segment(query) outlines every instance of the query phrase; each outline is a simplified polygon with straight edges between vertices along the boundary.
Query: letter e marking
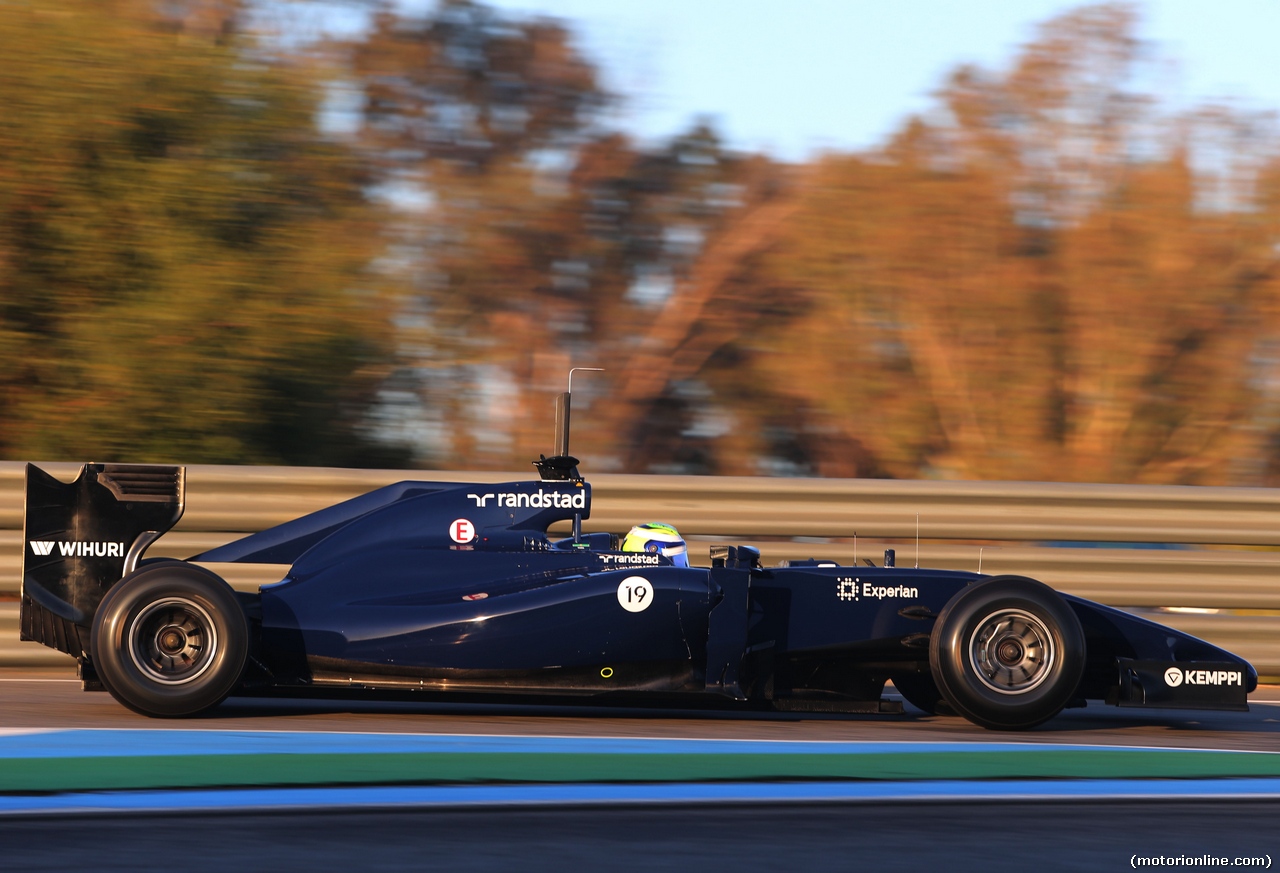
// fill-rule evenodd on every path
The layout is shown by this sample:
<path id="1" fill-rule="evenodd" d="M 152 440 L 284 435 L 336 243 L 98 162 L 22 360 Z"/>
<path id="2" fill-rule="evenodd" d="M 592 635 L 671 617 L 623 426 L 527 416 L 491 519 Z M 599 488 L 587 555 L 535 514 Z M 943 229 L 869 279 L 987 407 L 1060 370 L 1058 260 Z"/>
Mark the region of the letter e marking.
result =
<path id="1" fill-rule="evenodd" d="M 476 538 L 475 529 L 473 523 L 467 519 L 457 519 L 450 524 L 449 529 L 449 535 L 454 542 L 461 544 L 466 544 L 471 542 Z"/>

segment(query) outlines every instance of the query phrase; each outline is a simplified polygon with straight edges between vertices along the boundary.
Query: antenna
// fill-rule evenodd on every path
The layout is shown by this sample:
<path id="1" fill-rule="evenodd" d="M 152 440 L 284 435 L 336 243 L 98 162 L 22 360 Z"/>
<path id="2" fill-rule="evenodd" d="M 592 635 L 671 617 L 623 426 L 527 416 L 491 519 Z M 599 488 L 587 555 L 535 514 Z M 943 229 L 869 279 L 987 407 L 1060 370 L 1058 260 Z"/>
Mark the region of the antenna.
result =
<path id="1" fill-rule="evenodd" d="M 581 371 L 603 372 L 603 368 L 582 368 L 573 368 L 569 371 L 567 391 L 557 396 L 556 405 L 555 438 L 556 445 L 555 450 L 557 456 L 569 457 L 569 442 L 572 386 L 573 373 Z"/>
<path id="2" fill-rule="evenodd" d="M 580 371 L 603 372 L 603 368 L 580 367 L 569 370 L 567 391 L 556 397 L 555 414 L 555 456 L 549 459 L 544 456 L 534 463 L 543 481 L 570 481 L 583 482 L 577 468 L 578 460 L 569 454 L 572 382 L 574 373 Z M 573 518 L 572 539 L 575 547 L 581 547 L 581 532 L 582 514 L 576 511 Z"/>
<path id="3" fill-rule="evenodd" d="M 857 533 L 855 530 L 853 533 L 853 543 L 854 547 L 853 552 L 853 564 L 856 568 L 857 562 Z"/>
<path id="4" fill-rule="evenodd" d="M 978 569 L 978 573 L 981 574 L 982 572 L 982 567 L 983 549 L 984 548 L 980 547 L 980 552 Z"/>
<path id="5" fill-rule="evenodd" d="M 919 569 L 919 532 L 920 528 L 919 515 L 917 511 L 916 516 L 916 553 L 915 568 Z"/>
<path id="6" fill-rule="evenodd" d="M 599 372 L 605 372 L 604 368 L 594 368 L 580 367 L 578 368 L 571 368 L 569 372 L 567 389 L 570 394 L 572 391 L 572 382 L 573 374 L 580 371 Z"/>

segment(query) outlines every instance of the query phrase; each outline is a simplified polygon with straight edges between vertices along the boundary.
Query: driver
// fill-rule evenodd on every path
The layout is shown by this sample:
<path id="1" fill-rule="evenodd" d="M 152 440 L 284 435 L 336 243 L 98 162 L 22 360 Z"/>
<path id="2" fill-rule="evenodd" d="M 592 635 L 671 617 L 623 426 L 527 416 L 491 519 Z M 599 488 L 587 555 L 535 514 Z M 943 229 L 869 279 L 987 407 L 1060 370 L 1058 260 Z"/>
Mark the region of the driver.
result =
<path id="1" fill-rule="evenodd" d="M 677 567 L 689 567 L 686 543 L 674 527 L 664 523 L 645 523 L 633 527 L 622 542 L 622 552 L 645 552 L 659 554 L 670 558 Z"/>

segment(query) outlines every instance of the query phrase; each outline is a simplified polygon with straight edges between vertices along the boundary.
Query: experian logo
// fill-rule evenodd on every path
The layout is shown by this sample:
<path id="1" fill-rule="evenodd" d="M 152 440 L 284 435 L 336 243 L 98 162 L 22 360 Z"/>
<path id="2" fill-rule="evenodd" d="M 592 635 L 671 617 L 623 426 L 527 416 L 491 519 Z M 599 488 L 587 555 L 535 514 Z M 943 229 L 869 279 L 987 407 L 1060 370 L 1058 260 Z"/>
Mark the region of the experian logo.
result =
<path id="1" fill-rule="evenodd" d="M 62 557 L 125 557 L 124 543 L 69 541 L 29 541 L 32 551 L 39 556 L 50 556 L 56 547 Z"/>

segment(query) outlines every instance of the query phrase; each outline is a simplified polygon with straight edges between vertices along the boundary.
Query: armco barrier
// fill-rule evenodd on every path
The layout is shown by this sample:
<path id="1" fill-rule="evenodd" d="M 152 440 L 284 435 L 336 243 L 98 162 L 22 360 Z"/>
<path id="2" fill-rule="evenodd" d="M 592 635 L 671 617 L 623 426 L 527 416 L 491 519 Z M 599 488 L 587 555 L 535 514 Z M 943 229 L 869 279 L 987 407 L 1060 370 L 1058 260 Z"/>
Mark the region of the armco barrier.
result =
<path id="1" fill-rule="evenodd" d="M 879 557 L 886 545 L 897 549 L 900 567 L 915 563 L 918 516 L 921 566 L 1024 574 L 1063 590 L 1123 608 L 1192 607 L 1220 612 L 1161 613 L 1158 620 L 1187 629 L 1250 658 L 1266 676 L 1280 676 L 1280 489 L 1100 485 L 1055 483 L 781 479 L 610 475 L 593 476 L 593 514 L 583 529 L 622 532 L 638 521 L 660 520 L 675 524 L 690 540 L 694 561 L 705 560 L 711 542 L 753 542 L 761 547 L 766 562 L 818 556 L 844 562 Z M 361 469 L 188 466 L 186 512 L 176 528 L 149 550 L 148 555 L 183 557 L 404 478 L 485 483 L 529 478 L 526 473 L 365 470 Z M 65 656 L 16 640 L 16 604 L 23 547 L 21 535 L 24 463 L 0 462 L 0 599 L 0 661 L 0 665 L 67 662 Z M 218 565 L 235 587 L 247 590 L 279 579 L 283 568 L 269 565 Z M 75 477 L 77 464 L 53 463 L 39 465 L 65 481 Z M 1170 548 L 1130 548 L 1132 544 L 1164 545 Z"/>
<path id="2" fill-rule="evenodd" d="M 918 514 L 925 539 L 1030 542 L 1052 541 L 1280 546 L 1280 489 L 1100 485 L 1057 483 L 853 480 L 605 475 L 591 476 L 595 500 L 589 529 L 625 530 L 638 518 L 660 517 L 689 534 L 753 537 L 900 537 L 913 537 Z M 188 466 L 187 510 L 177 530 L 195 532 L 252 532 L 383 485 L 407 478 L 470 482 L 495 482 L 529 478 L 530 473 L 351 470 L 321 468 L 228 467 Z M 21 529 L 23 463 L 0 462 L 0 531 Z M 40 465 L 55 475 L 70 480 L 79 466 L 70 464 Z"/>

